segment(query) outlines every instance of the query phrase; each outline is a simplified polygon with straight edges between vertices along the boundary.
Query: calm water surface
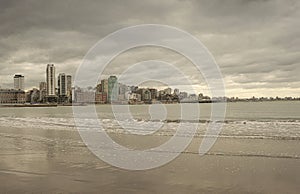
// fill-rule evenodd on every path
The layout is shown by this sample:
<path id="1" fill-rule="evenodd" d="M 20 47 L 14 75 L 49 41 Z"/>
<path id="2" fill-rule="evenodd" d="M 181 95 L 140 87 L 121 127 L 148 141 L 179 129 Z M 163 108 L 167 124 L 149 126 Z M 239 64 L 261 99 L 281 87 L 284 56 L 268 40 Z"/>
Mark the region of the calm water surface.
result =
<path id="1" fill-rule="evenodd" d="M 198 124 L 198 129 L 191 144 L 184 153 L 170 163 L 159 168 L 146 171 L 126 171 L 111 166 L 101 161 L 90 152 L 82 141 L 74 123 L 72 107 L 22 108 L 0 108 L 0 190 L 6 193 L 67 193 L 71 192 L 104 193 L 204 193 L 298 193 L 300 182 L 300 102 L 240 102 L 236 103 L 228 103 L 226 116 L 223 129 L 216 143 L 206 156 L 200 157 L 197 153 L 200 144 L 210 120 L 210 104 L 200 104 L 200 117 L 196 119 Z M 138 149 L 144 149 L 159 145 L 166 141 L 173 135 L 181 121 L 180 114 L 180 105 L 166 105 L 167 116 L 160 121 L 152 121 L 149 112 L 149 105 L 143 105 L 129 106 L 133 117 L 142 126 L 138 128 L 133 126 L 129 131 L 122 129 L 115 118 L 110 105 L 97 105 L 96 109 L 105 131 L 109 133 L 112 139 L 125 146 Z M 158 132 L 142 137 L 129 134 L 136 130 L 147 130 L 146 125 L 150 122 L 162 122 L 163 126 Z"/>

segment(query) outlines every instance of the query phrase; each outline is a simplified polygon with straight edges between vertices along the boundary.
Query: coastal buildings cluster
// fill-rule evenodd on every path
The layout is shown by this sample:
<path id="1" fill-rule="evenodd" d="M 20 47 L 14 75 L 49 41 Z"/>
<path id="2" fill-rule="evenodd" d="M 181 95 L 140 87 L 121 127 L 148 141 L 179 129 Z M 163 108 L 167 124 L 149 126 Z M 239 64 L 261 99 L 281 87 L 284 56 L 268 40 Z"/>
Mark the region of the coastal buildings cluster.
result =
<path id="1" fill-rule="evenodd" d="M 39 84 L 39 88 L 34 88 L 25 92 L 25 78 L 22 74 L 17 74 L 13 76 L 14 85 L 14 89 L 0 89 L 0 103 L 5 104 L 22 104 L 26 103 L 35 104 L 60 104 L 83 103 L 110 104 L 112 103 L 127 104 L 132 104 L 169 103 L 190 102 L 207 101 L 212 100 L 208 96 L 192 94 L 176 89 L 166 88 L 162 90 L 159 90 L 155 88 L 143 88 L 136 86 L 128 86 L 122 83 L 119 83 L 117 77 L 113 75 L 109 76 L 107 79 L 103 79 L 98 83 L 96 87 L 81 88 L 77 86 L 75 87 L 72 86 L 72 76 L 65 73 L 59 73 L 56 78 L 56 69 L 54 64 L 47 64 L 45 75 L 45 81 L 41 81 Z M 219 98 L 218 101 L 224 101 L 226 98 Z"/>
<path id="2" fill-rule="evenodd" d="M 24 75 L 16 74 L 13 77 L 13 88 L 9 89 L 0 89 L 0 104 L 24 104 L 28 103 L 33 104 L 63 104 L 63 105 L 75 103 L 80 104 L 94 103 L 99 104 L 109 104 L 113 103 L 122 104 L 141 104 L 164 103 L 195 103 L 218 102 L 223 102 L 252 101 L 256 102 L 263 101 L 269 101 L 300 100 L 300 98 L 286 97 L 282 98 L 278 97 L 261 97 L 243 98 L 233 97 L 229 98 L 225 97 L 214 97 L 212 98 L 201 93 L 197 94 L 188 94 L 187 92 L 177 89 L 167 88 L 160 90 L 156 88 L 150 87 L 145 88 L 136 86 L 129 86 L 119 82 L 117 76 L 112 75 L 105 79 L 100 80 L 98 84 L 94 87 L 82 88 L 78 86 L 73 87 L 72 82 L 72 76 L 65 73 L 59 73 L 56 78 L 56 68 L 54 64 L 47 64 L 45 74 L 45 80 L 39 83 L 39 88 L 34 88 L 25 92 L 25 79 Z"/>
<path id="3" fill-rule="evenodd" d="M 39 84 L 39 88 L 34 88 L 30 90 L 25 92 L 25 76 L 18 74 L 14 75 L 13 79 L 14 83 L 14 88 L 10 89 L 0 89 L 0 103 L 5 104 L 20 104 L 29 103 L 33 104 L 44 103 L 58 103 L 62 104 L 67 103 L 72 103 L 72 76 L 60 72 L 56 80 L 56 75 L 55 71 L 56 71 L 54 64 L 48 64 L 46 68 L 46 77 L 45 81 L 41 81 Z"/>
<path id="4" fill-rule="evenodd" d="M 168 103 L 191 102 L 198 102 L 199 99 L 204 100 L 211 100 L 209 96 L 205 96 L 202 94 L 197 95 L 195 94 L 189 94 L 183 91 L 179 91 L 179 89 L 174 89 L 173 91 L 170 87 L 160 90 L 153 88 L 146 88 L 135 86 L 128 86 L 122 83 L 118 83 L 118 78 L 115 76 L 109 76 L 108 79 L 103 79 L 99 82 L 95 88 L 90 87 L 89 89 L 82 89 L 78 87 L 75 87 L 74 94 L 74 98 L 75 102 L 82 103 L 90 103 L 90 102 L 98 104 L 109 104 L 113 103 L 122 104 L 141 104 L 164 103 Z"/>

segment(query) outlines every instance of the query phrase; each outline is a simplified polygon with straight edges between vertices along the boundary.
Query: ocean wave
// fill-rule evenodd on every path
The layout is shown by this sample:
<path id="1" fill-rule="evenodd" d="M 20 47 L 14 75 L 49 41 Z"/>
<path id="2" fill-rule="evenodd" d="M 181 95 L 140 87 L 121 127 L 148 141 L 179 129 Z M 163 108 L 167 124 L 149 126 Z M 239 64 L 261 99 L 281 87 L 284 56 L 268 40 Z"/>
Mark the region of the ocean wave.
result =
<path id="1" fill-rule="evenodd" d="M 83 129 L 101 129 L 108 133 L 139 134 L 148 134 L 169 136 L 173 136 L 180 125 L 188 127 L 188 123 L 194 124 L 197 123 L 198 129 L 195 135 L 186 130 L 186 133 L 180 135 L 185 136 L 206 137 L 205 134 L 207 127 L 212 121 L 204 120 L 193 121 L 176 119 L 158 120 L 140 119 L 119 121 L 114 119 L 108 119 L 108 118 L 96 120 L 87 118 L 83 119 L 78 119 L 76 123 L 73 118 L 59 118 L 37 117 L 0 117 L 0 127 L 11 127 L 28 129 L 27 128 L 50 130 L 69 130 L 73 131 Z M 299 120 L 281 120 L 265 121 L 235 120 L 226 120 L 223 122 L 216 122 L 223 124 L 223 129 L 218 137 L 221 138 L 257 139 L 290 140 L 300 140 L 300 124 Z M 161 124 L 162 127 L 157 130 L 150 129 L 148 126 L 161 126 L 157 124 Z"/>

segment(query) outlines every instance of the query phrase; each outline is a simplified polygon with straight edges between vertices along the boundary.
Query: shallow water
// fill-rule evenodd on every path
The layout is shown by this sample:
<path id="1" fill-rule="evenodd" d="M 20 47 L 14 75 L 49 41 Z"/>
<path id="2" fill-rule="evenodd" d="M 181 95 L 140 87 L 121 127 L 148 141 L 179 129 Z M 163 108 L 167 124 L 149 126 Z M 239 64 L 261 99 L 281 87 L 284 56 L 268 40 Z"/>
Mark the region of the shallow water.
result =
<path id="1" fill-rule="evenodd" d="M 211 104 L 200 104 L 200 116 L 191 120 L 182 120 L 180 114 L 180 105 L 166 105 L 167 117 L 160 119 L 152 119 L 149 113 L 149 105 L 143 105 L 129 106 L 134 120 L 126 119 L 126 117 L 121 121 L 116 120 L 109 105 L 97 105 L 96 109 L 104 131 L 108 133 L 113 140 L 120 144 L 133 149 L 148 149 L 162 144 L 174 135 L 180 122 L 197 123 L 198 128 L 195 134 L 183 133 L 184 137 L 194 136 L 193 140 L 187 149 L 175 160 L 161 167 L 145 171 L 128 171 L 111 166 L 100 160 L 90 152 L 81 139 L 76 127 L 73 116 L 72 107 L 9 108 L 0 108 L 0 182 L 0 190 L 9 193 L 21 193 L 28 192 L 39 193 L 98 192 L 115 193 L 140 192 L 149 193 L 197 193 L 202 192 L 225 193 L 298 193 L 300 180 L 300 102 L 262 102 L 252 103 L 241 102 L 237 103 L 228 103 L 226 116 L 221 133 L 216 143 L 208 153 L 202 157 L 198 155 L 198 150 L 208 125 L 211 121 L 210 116 Z M 87 115 L 83 118 L 85 123 L 90 123 L 92 127 L 97 127 Z M 161 128 L 156 131 L 150 131 L 148 126 L 160 124 Z M 126 125 L 128 129 L 123 129 L 120 125 Z M 132 135 L 140 133 L 149 135 Z M 83 115 L 86 107 L 82 107 Z"/>

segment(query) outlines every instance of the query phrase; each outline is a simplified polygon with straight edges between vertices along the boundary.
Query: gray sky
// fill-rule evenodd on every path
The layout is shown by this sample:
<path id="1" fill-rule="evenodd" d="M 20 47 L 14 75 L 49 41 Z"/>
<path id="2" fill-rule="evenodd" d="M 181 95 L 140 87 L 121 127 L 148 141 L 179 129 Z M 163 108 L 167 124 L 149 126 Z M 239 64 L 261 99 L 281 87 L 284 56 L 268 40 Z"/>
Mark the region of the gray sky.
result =
<path id="1" fill-rule="evenodd" d="M 0 88 L 9 88 L 13 87 L 13 75 L 18 72 L 25 75 L 27 89 L 38 86 L 39 81 L 45 81 L 45 70 L 47 62 L 54 63 L 58 73 L 62 72 L 74 75 L 87 51 L 98 41 L 116 30 L 133 25 L 152 23 L 170 25 L 186 31 L 198 38 L 206 46 L 216 59 L 224 78 L 227 96 L 239 96 L 243 97 L 258 96 L 300 96 L 300 36 L 300 27 L 299 23 L 300 13 L 300 0 L 233 0 L 225 1 L 221 0 L 199 1 L 180 0 L 176 1 L 157 1 L 153 0 L 145 1 L 87 1 L 73 0 L 41 1 L 26 0 L 20 1 L 9 0 L 0 2 Z M 142 59 L 159 58 L 187 65 L 175 54 L 164 55 L 169 51 L 161 51 L 150 49 L 150 51 L 140 50 L 126 52 L 112 63 L 112 67 L 106 74 L 114 73 L 123 64 L 128 64 L 139 61 L 140 59 L 133 59 L 137 52 L 147 56 Z M 190 72 L 190 79 L 194 80 L 193 84 L 197 85 L 206 92 L 200 78 L 192 74 L 192 70 L 187 67 L 182 71 Z M 151 70 L 145 69 L 140 75 Z M 175 82 L 176 78 L 169 78 Z"/>

